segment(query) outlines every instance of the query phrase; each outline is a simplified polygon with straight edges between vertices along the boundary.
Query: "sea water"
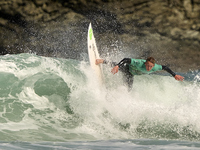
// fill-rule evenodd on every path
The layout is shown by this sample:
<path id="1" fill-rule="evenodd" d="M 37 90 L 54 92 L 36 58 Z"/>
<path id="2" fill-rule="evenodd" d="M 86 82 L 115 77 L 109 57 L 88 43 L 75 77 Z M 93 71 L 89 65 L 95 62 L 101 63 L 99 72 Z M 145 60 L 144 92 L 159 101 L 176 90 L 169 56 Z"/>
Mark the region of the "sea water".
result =
<path id="1" fill-rule="evenodd" d="M 182 74 L 186 80 L 182 82 L 177 81 L 168 74 L 162 75 L 158 74 L 135 76 L 134 81 L 133 88 L 129 93 L 122 81 L 122 76 L 120 73 L 113 75 L 110 72 L 111 66 L 103 66 L 104 78 L 104 84 L 102 85 L 98 82 L 88 62 L 69 59 L 50 58 L 39 56 L 32 54 L 20 54 L 16 55 L 6 55 L 0 57 L 0 149 L 4 150 L 21 149 L 97 149 L 134 149 L 138 150 L 149 149 L 200 149 L 200 108 L 200 86 L 199 81 L 200 72 L 198 71 Z"/>

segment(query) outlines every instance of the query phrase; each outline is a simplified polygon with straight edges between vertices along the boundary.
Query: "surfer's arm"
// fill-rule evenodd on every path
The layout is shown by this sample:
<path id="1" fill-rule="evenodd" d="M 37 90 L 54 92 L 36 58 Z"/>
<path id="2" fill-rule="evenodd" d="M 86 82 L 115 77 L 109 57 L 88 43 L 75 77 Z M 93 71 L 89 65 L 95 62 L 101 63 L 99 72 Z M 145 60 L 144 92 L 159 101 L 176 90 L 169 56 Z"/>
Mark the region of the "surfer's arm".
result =
<path id="1" fill-rule="evenodd" d="M 116 66 L 118 64 L 116 62 L 112 62 L 102 59 L 96 59 L 96 60 L 95 64 L 98 65 L 101 63 L 106 64 L 108 64 L 112 66 Z"/>
<path id="2" fill-rule="evenodd" d="M 171 69 L 166 66 L 163 66 L 162 64 L 162 70 L 164 70 L 171 74 L 174 78 L 176 75 Z"/>
<path id="3" fill-rule="evenodd" d="M 179 81 L 183 81 L 184 79 L 185 78 L 181 76 L 174 73 L 171 69 L 166 66 L 163 66 L 162 64 L 162 70 L 164 70 L 171 74 L 175 79 Z"/>
<path id="4" fill-rule="evenodd" d="M 124 58 L 124 59 L 120 61 L 117 65 L 118 67 L 119 65 L 119 69 L 120 68 L 126 65 L 127 64 L 131 64 L 131 59 L 129 58 Z"/>
<path id="5" fill-rule="evenodd" d="M 122 60 L 116 65 L 115 66 L 111 71 L 113 74 L 117 73 L 119 69 L 120 68 L 121 68 L 126 65 L 129 64 L 131 64 L 131 59 L 129 58 L 125 58 Z"/>

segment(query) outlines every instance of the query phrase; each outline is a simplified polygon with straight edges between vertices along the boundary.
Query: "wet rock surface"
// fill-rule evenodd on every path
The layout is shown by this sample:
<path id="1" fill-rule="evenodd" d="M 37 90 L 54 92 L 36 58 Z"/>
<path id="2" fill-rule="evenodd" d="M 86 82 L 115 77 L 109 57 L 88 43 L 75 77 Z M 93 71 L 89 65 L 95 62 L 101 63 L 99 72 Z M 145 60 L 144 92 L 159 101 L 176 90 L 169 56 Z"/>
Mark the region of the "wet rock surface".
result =
<path id="1" fill-rule="evenodd" d="M 32 52 L 39 55 L 77 59 L 81 59 L 83 53 L 87 53 L 87 29 L 90 22 L 92 23 L 98 47 L 102 56 L 105 57 L 109 54 L 117 55 L 118 51 L 125 53 L 124 57 L 145 58 L 148 56 L 154 56 L 159 64 L 167 65 L 178 72 L 181 71 L 183 72 L 200 68 L 200 1 L 198 0 L 112 0 L 31 0 L 0 0 L 0 50 L 1 54 L 14 54 L 28 52 Z M 124 56 L 118 56 L 119 59 Z"/>

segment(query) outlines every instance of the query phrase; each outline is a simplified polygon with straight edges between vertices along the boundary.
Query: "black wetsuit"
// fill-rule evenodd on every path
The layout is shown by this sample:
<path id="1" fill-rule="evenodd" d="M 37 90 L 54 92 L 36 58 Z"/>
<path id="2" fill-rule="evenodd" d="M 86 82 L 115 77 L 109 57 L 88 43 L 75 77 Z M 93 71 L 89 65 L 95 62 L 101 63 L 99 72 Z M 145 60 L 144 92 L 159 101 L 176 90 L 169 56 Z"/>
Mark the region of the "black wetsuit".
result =
<path id="1" fill-rule="evenodd" d="M 125 58 L 118 63 L 114 62 L 110 62 L 105 60 L 104 61 L 103 63 L 106 64 L 110 63 L 112 65 L 110 66 L 114 66 L 118 65 L 119 66 L 119 70 L 124 74 L 124 81 L 127 85 L 129 90 L 133 89 L 132 88 L 134 77 L 134 73 L 133 75 L 130 71 L 131 58 Z M 174 77 L 176 75 L 171 69 L 166 66 L 163 66 L 162 64 L 162 70 L 164 70 L 171 74 Z"/>

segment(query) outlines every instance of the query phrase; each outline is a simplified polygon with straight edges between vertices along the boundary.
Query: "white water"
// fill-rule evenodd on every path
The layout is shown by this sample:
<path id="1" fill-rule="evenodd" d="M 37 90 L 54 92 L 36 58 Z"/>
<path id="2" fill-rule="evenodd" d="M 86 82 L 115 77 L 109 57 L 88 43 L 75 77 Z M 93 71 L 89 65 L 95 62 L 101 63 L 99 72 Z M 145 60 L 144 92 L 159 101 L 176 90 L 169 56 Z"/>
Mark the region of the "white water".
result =
<path id="1" fill-rule="evenodd" d="M 1 56 L 0 72 L 0 141 L 55 141 L 78 140 L 97 140 L 120 139 L 151 138 L 161 139 L 196 140 L 200 139 L 199 117 L 200 112 L 199 108 L 200 102 L 199 72 L 195 73 L 195 78 L 189 81 L 179 82 L 170 76 L 148 75 L 136 76 L 134 81 L 133 90 L 129 93 L 122 82 L 120 73 L 113 76 L 110 72 L 110 66 L 104 66 L 105 82 L 105 87 L 99 87 L 93 75 L 88 63 L 89 62 L 41 57 L 29 54 L 22 54 L 18 55 L 13 55 Z"/>

